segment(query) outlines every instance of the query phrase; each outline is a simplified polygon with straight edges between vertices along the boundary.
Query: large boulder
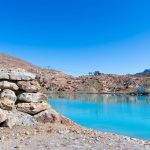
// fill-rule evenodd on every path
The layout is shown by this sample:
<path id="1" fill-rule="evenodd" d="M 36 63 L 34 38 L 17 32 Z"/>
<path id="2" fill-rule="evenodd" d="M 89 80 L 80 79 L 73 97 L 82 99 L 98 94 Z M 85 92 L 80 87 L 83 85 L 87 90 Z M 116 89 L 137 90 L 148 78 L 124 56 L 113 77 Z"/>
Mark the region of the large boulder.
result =
<path id="1" fill-rule="evenodd" d="M 31 115 L 34 115 L 46 110 L 50 109 L 50 105 L 49 105 L 46 103 L 21 103 L 17 104 L 17 110 L 23 112 L 27 113 Z"/>
<path id="2" fill-rule="evenodd" d="M 18 111 L 14 110 L 14 111 L 8 114 L 7 119 L 3 125 L 3 126 L 11 128 L 15 126 L 27 126 L 36 125 L 37 121 L 35 120 L 36 119 L 31 116 L 31 115 Z"/>
<path id="3" fill-rule="evenodd" d="M 22 69 L 16 69 L 12 68 L 14 69 L 1 68 L 0 71 L 0 79 L 15 80 L 17 81 L 24 80 L 26 81 L 33 80 L 36 78 L 36 75 L 28 72 Z"/>
<path id="4" fill-rule="evenodd" d="M 10 111 L 11 110 L 14 108 L 15 101 L 10 100 L 6 98 L 2 98 L 4 99 L 0 99 L 0 108 L 2 108 L 2 109 Z"/>
<path id="5" fill-rule="evenodd" d="M 15 90 L 15 91 L 19 89 L 19 87 L 14 83 L 6 81 L 1 81 L 0 84 L 0 89 L 8 89 Z"/>
<path id="6" fill-rule="evenodd" d="M 6 98 L 15 102 L 16 102 L 17 98 L 14 91 L 7 89 L 3 90 L 3 91 L 0 96 L 2 98 Z"/>
<path id="7" fill-rule="evenodd" d="M 60 116 L 55 110 L 51 109 L 47 110 L 46 110 L 34 116 L 34 118 L 38 121 L 36 122 L 45 123 L 53 123 L 59 120 L 60 120 Z"/>
<path id="8" fill-rule="evenodd" d="M 18 81 L 17 86 L 18 84 L 19 88 L 25 91 L 30 93 L 39 92 L 41 90 L 41 86 L 40 85 L 36 80 L 31 80 L 33 81 Z"/>
<path id="9" fill-rule="evenodd" d="M 29 102 L 27 103 L 33 102 L 34 103 L 41 102 L 47 99 L 47 96 L 41 93 L 23 93 L 18 96 L 18 100 L 24 102 Z"/>
<path id="10" fill-rule="evenodd" d="M 57 122 L 62 124 L 69 125 L 74 124 L 72 121 L 63 116 L 58 113 L 53 109 L 51 109 L 53 108 L 49 109 L 37 114 L 38 115 L 34 115 L 34 119 L 35 118 L 37 122 L 44 123 L 44 124 L 47 123 L 53 123 Z"/>

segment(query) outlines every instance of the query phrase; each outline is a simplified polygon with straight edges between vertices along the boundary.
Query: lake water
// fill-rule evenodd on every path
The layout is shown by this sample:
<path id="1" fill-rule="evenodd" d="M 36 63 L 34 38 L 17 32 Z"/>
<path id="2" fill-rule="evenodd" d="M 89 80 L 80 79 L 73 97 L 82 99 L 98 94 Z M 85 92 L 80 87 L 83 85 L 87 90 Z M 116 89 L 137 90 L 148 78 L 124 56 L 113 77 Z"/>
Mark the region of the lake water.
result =
<path id="1" fill-rule="evenodd" d="M 150 140 L 150 97 L 146 96 L 138 96 L 116 95 L 107 95 L 89 94 L 85 94 L 73 95 L 67 94 L 69 95 L 58 96 L 54 95 L 53 97 L 49 99 L 49 102 L 55 110 L 79 124 L 88 128 L 96 129 L 97 130 L 110 132 L 137 138 L 143 139 Z"/>

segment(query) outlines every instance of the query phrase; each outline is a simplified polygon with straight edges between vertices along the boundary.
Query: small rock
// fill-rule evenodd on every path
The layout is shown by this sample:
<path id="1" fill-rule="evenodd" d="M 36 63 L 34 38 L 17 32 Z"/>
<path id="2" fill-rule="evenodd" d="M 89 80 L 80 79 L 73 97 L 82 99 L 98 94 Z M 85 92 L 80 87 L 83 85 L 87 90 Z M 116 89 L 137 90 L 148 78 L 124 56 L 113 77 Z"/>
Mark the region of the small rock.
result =
<path id="1" fill-rule="evenodd" d="M 30 133 L 27 131 L 25 131 L 25 135 L 29 135 Z"/>
<path id="2" fill-rule="evenodd" d="M 13 148 L 18 149 L 21 147 L 18 145 Z"/>
<path id="3" fill-rule="evenodd" d="M 7 111 L 0 109 L 0 123 L 1 123 L 7 120 Z"/>

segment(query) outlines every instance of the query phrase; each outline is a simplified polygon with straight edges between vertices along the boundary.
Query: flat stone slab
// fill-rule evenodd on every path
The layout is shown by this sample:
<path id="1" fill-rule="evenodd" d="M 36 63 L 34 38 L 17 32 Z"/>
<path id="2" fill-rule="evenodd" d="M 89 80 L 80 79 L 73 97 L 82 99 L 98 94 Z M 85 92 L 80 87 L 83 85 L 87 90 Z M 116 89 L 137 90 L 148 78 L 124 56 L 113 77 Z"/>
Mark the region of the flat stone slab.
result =
<path id="1" fill-rule="evenodd" d="M 50 105 L 49 105 L 46 103 L 19 103 L 17 106 L 17 110 L 31 115 L 34 115 L 46 110 L 50 109 Z"/>
<path id="2" fill-rule="evenodd" d="M 36 124 L 36 120 L 30 115 L 16 110 L 13 111 L 12 111 L 7 115 L 7 119 L 4 125 L 6 127 L 13 128 L 11 127 L 18 126 L 31 126 Z"/>
<path id="3" fill-rule="evenodd" d="M 31 80 L 33 81 L 18 81 L 17 85 L 18 85 L 20 89 L 24 90 L 26 92 L 30 93 L 39 92 L 41 90 L 41 86 L 40 85 L 36 80 Z"/>
<path id="4" fill-rule="evenodd" d="M 22 69 L 14 69 L 0 68 L 0 80 L 4 79 L 7 80 L 12 80 L 19 81 L 24 80 L 25 81 L 34 80 L 36 77 L 36 75 L 32 73 L 30 73 Z"/>
<path id="5" fill-rule="evenodd" d="M 6 89 L 15 90 L 15 91 L 19 89 L 19 87 L 14 83 L 6 81 L 1 81 L 0 84 L 0 89 Z"/>
<path id="6" fill-rule="evenodd" d="M 40 102 L 47 100 L 47 96 L 41 93 L 23 93 L 19 95 L 18 98 L 19 101 L 24 102 L 30 103 L 31 102 L 35 103 Z"/>

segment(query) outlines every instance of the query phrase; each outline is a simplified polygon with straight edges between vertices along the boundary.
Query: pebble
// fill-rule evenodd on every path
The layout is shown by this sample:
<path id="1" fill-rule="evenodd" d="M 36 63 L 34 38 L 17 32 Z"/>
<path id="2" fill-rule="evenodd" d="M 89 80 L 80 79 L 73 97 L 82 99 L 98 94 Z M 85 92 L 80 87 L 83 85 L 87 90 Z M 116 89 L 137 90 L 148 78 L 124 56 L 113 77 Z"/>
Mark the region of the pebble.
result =
<path id="1" fill-rule="evenodd" d="M 18 149 L 21 147 L 18 145 L 13 148 Z"/>
<path id="2" fill-rule="evenodd" d="M 30 133 L 27 131 L 25 131 L 25 135 L 29 135 Z"/>

